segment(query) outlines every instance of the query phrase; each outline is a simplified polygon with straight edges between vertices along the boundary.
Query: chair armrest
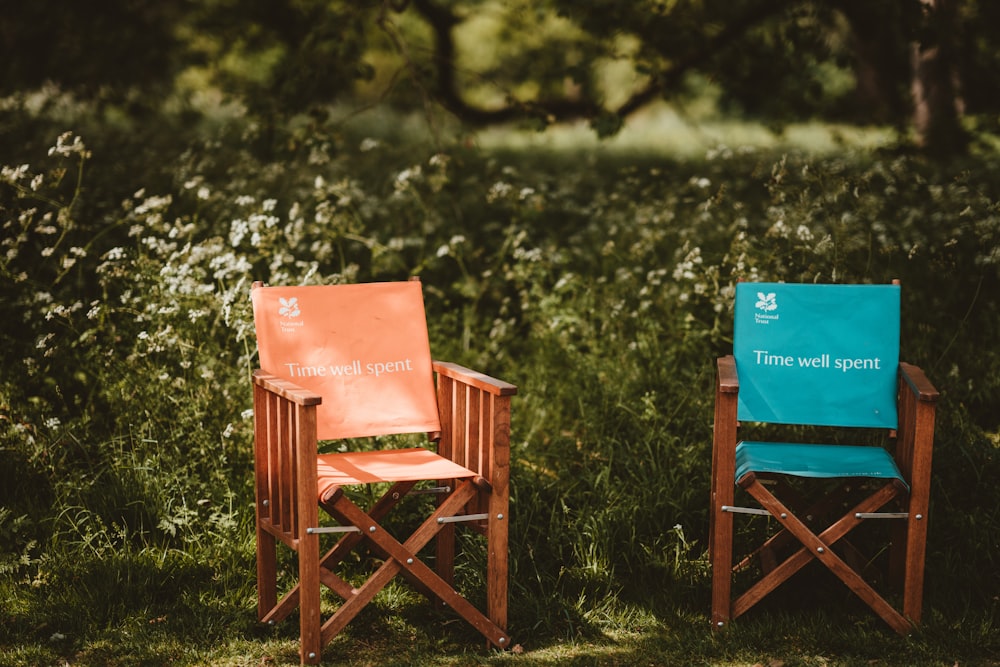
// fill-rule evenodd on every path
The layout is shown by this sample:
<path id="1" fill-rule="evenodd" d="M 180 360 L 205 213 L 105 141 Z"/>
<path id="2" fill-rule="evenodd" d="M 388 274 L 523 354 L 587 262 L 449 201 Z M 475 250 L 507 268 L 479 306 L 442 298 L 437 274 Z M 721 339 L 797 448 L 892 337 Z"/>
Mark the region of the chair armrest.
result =
<path id="1" fill-rule="evenodd" d="M 260 369 L 253 371 L 253 383 L 266 390 L 302 406 L 319 405 L 322 401 L 322 397 L 290 381 L 281 378 Z"/>
<path id="2" fill-rule="evenodd" d="M 900 361 L 899 367 L 901 376 L 906 385 L 919 401 L 926 402 L 936 402 L 939 397 L 939 393 L 920 368 L 914 365 Z"/>
<path id="3" fill-rule="evenodd" d="M 433 370 L 438 374 L 498 396 L 511 396 L 517 394 L 517 386 L 494 378 L 484 374 L 453 363 L 438 361 L 433 361 Z"/>
<path id="4" fill-rule="evenodd" d="M 723 393 L 737 393 L 739 390 L 739 379 L 735 359 L 731 354 L 717 359 L 718 377 L 718 390 Z"/>

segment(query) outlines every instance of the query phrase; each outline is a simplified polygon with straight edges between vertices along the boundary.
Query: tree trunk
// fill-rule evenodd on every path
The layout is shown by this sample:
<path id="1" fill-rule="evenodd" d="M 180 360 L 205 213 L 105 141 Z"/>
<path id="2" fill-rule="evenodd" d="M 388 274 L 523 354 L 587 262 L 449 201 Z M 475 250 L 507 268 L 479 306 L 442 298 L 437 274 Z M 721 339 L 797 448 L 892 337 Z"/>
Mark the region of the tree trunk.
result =
<path id="1" fill-rule="evenodd" d="M 928 9 L 928 29 L 925 43 L 913 44 L 913 72 L 912 76 L 913 120 L 917 143 L 929 154 L 939 158 L 965 153 L 969 140 L 960 122 L 963 106 L 958 79 L 954 65 L 956 34 L 956 13 L 959 0 L 922 0 Z"/>

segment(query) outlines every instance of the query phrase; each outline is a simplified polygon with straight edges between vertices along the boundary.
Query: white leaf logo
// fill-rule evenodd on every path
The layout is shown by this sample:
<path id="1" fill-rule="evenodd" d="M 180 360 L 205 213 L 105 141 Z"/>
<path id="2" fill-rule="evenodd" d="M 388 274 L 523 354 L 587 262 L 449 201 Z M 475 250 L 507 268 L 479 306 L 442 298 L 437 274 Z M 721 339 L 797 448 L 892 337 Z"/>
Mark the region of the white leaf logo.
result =
<path id="1" fill-rule="evenodd" d="M 759 310 L 766 312 L 777 310 L 776 294 L 772 292 L 766 294 L 762 292 L 758 292 L 757 295 L 758 300 L 755 305 Z"/>
<path id="2" fill-rule="evenodd" d="M 287 299 L 283 298 L 279 298 L 281 305 L 278 311 L 280 315 L 291 318 L 298 317 L 301 313 L 300 309 L 299 309 L 296 296 Z"/>

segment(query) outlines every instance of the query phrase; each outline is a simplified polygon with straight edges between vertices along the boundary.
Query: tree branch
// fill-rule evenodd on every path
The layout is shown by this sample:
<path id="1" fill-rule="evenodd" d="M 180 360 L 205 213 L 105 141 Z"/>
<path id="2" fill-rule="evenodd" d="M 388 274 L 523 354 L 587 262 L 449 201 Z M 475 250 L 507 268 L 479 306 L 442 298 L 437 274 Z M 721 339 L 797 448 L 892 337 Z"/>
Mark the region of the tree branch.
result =
<path id="1" fill-rule="evenodd" d="M 789 7 L 789 3 L 778 0 L 765 0 L 758 5 L 726 25 L 722 30 L 706 42 L 699 50 L 680 59 L 673 66 L 654 77 L 646 87 L 634 94 L 613 113 L 624 118 L 634 113 L 660 96 L 679 85 L 684 75 L 708 61 L 751 29 L 765 22 Z"/>
<path id="2" fill-rule="evenodd" d="M 447 8 L 437 5 L 430 0 L 412 0 L 412 6 L 431 27 L 434 37 L 434 59 L 436 82 L 433 93 L 439 103 L 464 122 L 480 126 L 502 123 L 522 118 L 543 118 L 549 122 L 592 117 L 601 111 L 599 105 L 589 100 L 574 100 L 564 99 L 529 103 L 508 98 L 512 101 L 506 106 L 495 109 L 487 109 L 470 105 L 461 97 L 456 79 L 455 58 L 455 47 L 452 30 L 462 21 Z"/>
<path id="3" fill-rule="evenodd" d="M 781 0 L 765 0 L 728 24 L 725 28 L 711 38 L 697 51 L 677 61 L 675 65 L 655 76 L 649 84 L 634 94 L 616 110 L 608 111 L 591 98 L 575 99 L 564 98 L 525 102 L 512 99 L 508 105 L 497 109 L 487 109 L 468 104 L 461 95 L 457 85 L 455 63 L 456 51 L 452 31 L 462 21 L 449 8 L 441 6 L 430 0 L 412 0 L 411 5 L 429 25 L 434 35 L 435 86 L 432 93 L 439 103 L 464 122 L 481 126 L 506 122 L 522 118 L 540 118 L 548 122 L 590 119 L 609 113 L 621 117 L 630 115 L 678 85 L 684 74 L 706 62 L 748 30 L 788 8 L 788 3 Z"/>

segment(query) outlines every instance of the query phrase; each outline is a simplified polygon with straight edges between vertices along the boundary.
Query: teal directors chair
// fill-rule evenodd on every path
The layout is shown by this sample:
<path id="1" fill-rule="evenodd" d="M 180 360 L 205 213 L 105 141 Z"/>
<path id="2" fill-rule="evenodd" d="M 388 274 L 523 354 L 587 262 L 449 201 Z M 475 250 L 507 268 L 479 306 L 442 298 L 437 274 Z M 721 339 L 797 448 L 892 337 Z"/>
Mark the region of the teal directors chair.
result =
<path id="1" fill-rule="evenodd" d="M 727 626 L 811 562 L 819 561 L 898 633 L 909 635 L 921 619 L 931 466 L 937 393 L 920 368 L 900 361 L 900 285 L 741 283 L 736 288 L 733 354 L 718 358 L 712 459 L 710 551 L 713 584 L 711 620 L 716 631 Z M 767 523 L 764 527 L 744 526 L 737 535 L 758 534 L 764 543 L 734 564 L 734 520 L 738 515 L 743 521 Z"/>

